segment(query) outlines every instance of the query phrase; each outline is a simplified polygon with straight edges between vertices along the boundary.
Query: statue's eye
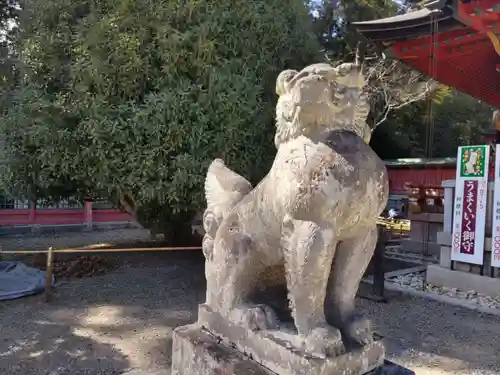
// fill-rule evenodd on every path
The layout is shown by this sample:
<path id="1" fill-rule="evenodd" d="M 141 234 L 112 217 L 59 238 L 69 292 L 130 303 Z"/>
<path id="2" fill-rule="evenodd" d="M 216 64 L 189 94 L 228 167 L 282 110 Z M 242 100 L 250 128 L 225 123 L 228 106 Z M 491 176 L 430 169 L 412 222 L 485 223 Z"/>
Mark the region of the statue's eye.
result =
<path id="1" fill-rule="evenodd" d="M 332 100 L 334 103 L 338 103 L 339 101 L 344 99 L 346 92 L 346 86 L 336 83 L 332 85 L 332 91 L 331 89 L 332 95 Z"/>
<path id="2" fill-rule="evenodd" d="M 344 85 L 338 84 L 337 87 L 337 91 L 340 93 L 344 94 L 348 91 L 348 87 Z"/>
<path id="3" fill-rule="evenodd" d="M 286 118 L 288 118 L 290 115 L 292 110 L 292 106 L 290 102 L 287 101 L 282 103 L 280 108 L 282 116 Z"/>

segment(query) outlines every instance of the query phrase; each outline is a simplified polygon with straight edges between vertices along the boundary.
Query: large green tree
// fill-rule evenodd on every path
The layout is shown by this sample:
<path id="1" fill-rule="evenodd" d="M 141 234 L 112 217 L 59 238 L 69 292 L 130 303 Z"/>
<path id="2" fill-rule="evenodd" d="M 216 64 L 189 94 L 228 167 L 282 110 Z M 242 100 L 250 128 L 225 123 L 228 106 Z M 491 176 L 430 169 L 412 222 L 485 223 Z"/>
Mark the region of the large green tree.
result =
<path id="1" fill-rule="evenodd" d="M 204 207 L 203 182 L 208 163 L 215 157 L 221 157 L 233 168 L 256 183 L 268 168 L 274 154 L 272 139 L 274 131 L 275 78 L 284 68 L 299 68 L 318 59 L 319 46 L 310 29 L 310 19 L 302 0 L 221 0 L 215 1 L 193 0 L 81 0 L 33 0 L 24 4 L 16 47 L 19 54 L 18 67 L 23 81 L 11 92 L 13 102 L 0 118 L 0 134 L 3 144 L 0 177 L 3 185 L 8 191 L 30 197 L 49 197 L 98 195 L 118 200 L 144 224 L 171 235 L 184 233 L 190 217 Z"/>

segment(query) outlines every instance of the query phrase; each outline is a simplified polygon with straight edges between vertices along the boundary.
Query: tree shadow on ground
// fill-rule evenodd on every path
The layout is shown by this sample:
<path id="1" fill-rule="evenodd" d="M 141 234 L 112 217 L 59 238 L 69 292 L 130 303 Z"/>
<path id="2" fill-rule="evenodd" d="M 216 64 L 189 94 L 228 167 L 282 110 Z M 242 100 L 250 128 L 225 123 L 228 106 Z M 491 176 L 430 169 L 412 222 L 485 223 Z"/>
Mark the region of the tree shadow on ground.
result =
<path id="1" fill-rule="evenodd" d="M 56 289 L 52 302 L 45 305 L 38 296 L 0 304 L 0 324 L 2 331 L 0 342 L 0 372 L 12 375 L 29 375 L 94 374 L 86 369 L 99 369 L 100 375 L 119 374 L 129 368 L 155 371 L 162 375 L 169 375 L 172 347 L 172 332 L 176 327 L 194 322 L 197 318 L 197 305 L 205 300 L 204 262 L 201 253 L 157 253 L 137 258 L 127 255 L 128 260 L 120 270 L 103 276 L 62 282 Z M 497 369 L 496 355 L 500 350 L 500 326 L 494 317 L 482 316 L 476 312 L 430 301 L 389 294 L 389 304 L 381 304 L 359 299 L 359 308 L 373 320 L 376 331 L 384 336 L 389 358 L 404 363 L 443 369 L 453 374 L 476 369 L 485 371 Z"/>
<path id="2" fill-rule="evenodd" d="M 45 319 L 44 314 L 40 314 L 39 319 L 23 319 L 23 315 L 17 318 L 22 319 L 23 330 L 17 330 L 15 326 L 5 327 L 2 323 L 2 339 L 0 339 L 0 374 L 19 374 L 28 375 L 32 374 L 49 375 L 84 375 L 97 372 L 102 375 L 112 375 L 121 374 L 128 369 L 129 364 L 125 356 L 111 346 L 97 342 L 86 337 L 75 335 L 72 327 Z"/>
<path id="3" fill-rule="evenodd" d="M 197 316 L 197 306 L 205 299 L 205 285 L 203 256 L 199 254 L 160 253 L 137 257 L 125 256 L 124 266 L 117 271 L 103 276 L 60 282 L 56 288 L 51 302 L 44 303 L 41 296 L 28 297 L 0 304 L 0 324 L 3 333 L 0 341 L 0 373 L 15 375 L 41 374 L 45 375 L 76 374 L 120 374 L 129 368 L 149 370 L 162 375 L 170 372 L 172 345 L 172 332 L 176 327 L 194 322 Z M 23 366 L 9 371 L 1 371 L 13 366 Z"/>

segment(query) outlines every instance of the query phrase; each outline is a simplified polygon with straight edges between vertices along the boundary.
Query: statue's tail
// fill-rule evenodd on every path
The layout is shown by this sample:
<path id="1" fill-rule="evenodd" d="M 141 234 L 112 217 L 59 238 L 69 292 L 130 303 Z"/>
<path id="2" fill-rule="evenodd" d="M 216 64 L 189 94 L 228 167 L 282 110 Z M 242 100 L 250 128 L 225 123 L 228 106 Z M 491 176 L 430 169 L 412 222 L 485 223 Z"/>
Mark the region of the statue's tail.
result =
<path id="1" fill-rule="evenodd" d="M 221 159 L 215 159 L 209 166 L 205 182 L 205 192 L 207 203 L 207 208 L 203 216 L 203 226 L 205 233 L 203 243 L 204 255 L 208 258 L 213 248 L 213 241 L 220 224 L 227 213 L 246 195 L 253 189 L 252 185 L 244 178 L 226 167 L 224 163 Z"/>

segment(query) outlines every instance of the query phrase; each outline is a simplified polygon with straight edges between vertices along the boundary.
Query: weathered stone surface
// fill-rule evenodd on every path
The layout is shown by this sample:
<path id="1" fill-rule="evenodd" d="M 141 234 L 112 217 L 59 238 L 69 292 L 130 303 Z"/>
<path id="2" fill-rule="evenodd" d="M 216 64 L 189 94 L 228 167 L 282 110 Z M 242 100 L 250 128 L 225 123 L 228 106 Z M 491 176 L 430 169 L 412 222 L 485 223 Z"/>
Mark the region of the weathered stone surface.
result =
<path id="1" fill-rule="evenodd" d="M 279 375 L 333 375 L 364 374 L 380 366 L 384 360 L 384 346 L 379 340 L 359 348 L 353 349 L 345 354 L 320 358 L 309 355 L 304 348 L 303 343 L 293 330 L 288 330 L 284 327 L 280 330 L 253 332 L 224 318 L 217 312 L 212 311 L 208 305 L 201 305 L 199 311 L 199 319 L 198 324 L 215 335 L 220 336 L 223 341 L 234 344 L 236 348 L 267 368 Z"/>
<path id="2" fill-rule="evenodd" d="M 173 339 L 172 375 L 276 375 L 278 374 L 266 368 L 253 359 L 239 351 L 234 347 L 223 342 L 216 336 L 197 325 L 190 325 L 177 328 L 174 332 Z M 403 367 L 386 360 L 382 365 L 363 375 L 415 375 L 415 373 Z M 298 366 L 285 375 L 307 375 L 312 374 L 306 368 Z M 326 368 L 322 375 L 337 375 L 352 374 L 352 372 L 342 372 L 340 368 L 332 370 Z M 155 375 L 152 373 L 136 370 L 132 370 L 125 375 Z M 310 359 L 311 364 L 315 361 Z M 278 358 L 278 362 L 283 361 Z"/>
<path id="3" fill-rule="evenodd" d="M 207 295 L 205 305 L 200 308 L 199 323 L 279 374 L 361 375 L 382 363 L 384 350 L 381 342 L 374 342 L 370 322 L 357 313 L 354 301 L 361 278 L 368 265 L 377 241 L 376 219 L 387 203 L 388 181 L 385 165 L 368 145 L 372 133 L 365 121 L 369 111 L 367 99 L 363 91 L 365 79 L 354 64 L 344 64 L 334 67 L 328 64 L 315 64 L 298 71 L 286 70 L 277 77 L 276 91 L 279 96 L 276 112 L 276 136 L 277 155 L 269 173 L 255 188 L 244 178 L 229 170 L 219 158 L 210 164 L 205 183 L 207 208 L 203 216 L 204 235 L 203 248 L 206 260 Z M 283 324 L 280 304 L 262 303 L 269 291 L 278 291 L 284 283 L 286 296 L 280 299 L 288 304 L 292 322 L 288 331 Z M 325 315 L 325 304 L 329 307 Z"/>
<path id="4" fill-rule="evenodd" d="M 174 331 L 173 336 L 172 375 L 275 375 L 270 371 L 239 352 L 233 348 L 221 343 L 219 339 L 196 325 L 179 327 Z"/>
<path id="5" fill-rule="evenodd" d="M 334 68 L 327 64 L 314 64 L 299 72 L 288 70 L 279 75 L 276 88 L 279 98 L 276 112 L 277 130 L 275 142 L 279 150 L 270 172 L 253 190 L 248 181 L 227 168 L 221 160 L 215 160 L 208 170 L 205 187 L 208 206 L 203 218 L 205 234 L 203 247 L 206 258 L 207 296 L 206 303 L 227 318 L 252 330 L 275 329 L 278 322 L 273 309 L 251 307 L 263 273 L 274 267 L 284 267 L 289 302 L 298 335 L 307 342 L 310 350 L 327 355 L 340 353 L 352 346 L 369 344 L 373 340 L 369 322 L 355 313 L 354 300 L 359 283 L 371 257 L 377 240 L 376 219 L 386 204 L 388 191 L 387 173 L 384 164 L 367 144 L 371 132 L 365 121 L 369 106 L 363 93 L 364 79 L 355 66 L 346 63 Z M 327 317 L 324 312 L 325 299 L 333 307 Z M 341 334 L 344 340 L 335 349 L 331 346 Z"/>

